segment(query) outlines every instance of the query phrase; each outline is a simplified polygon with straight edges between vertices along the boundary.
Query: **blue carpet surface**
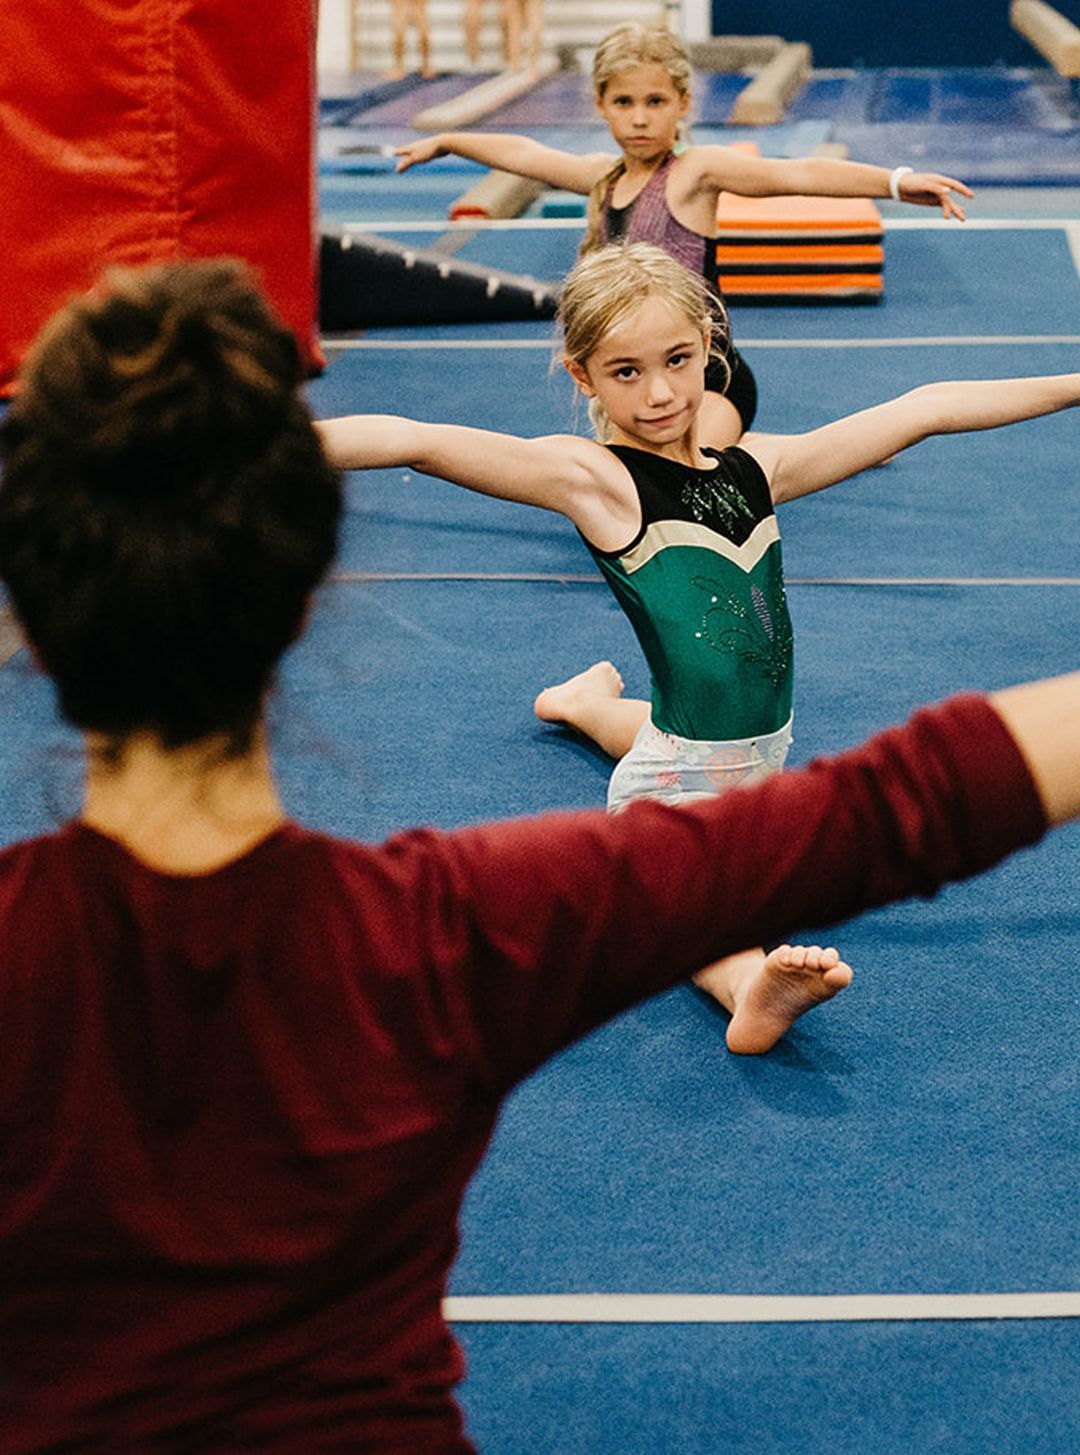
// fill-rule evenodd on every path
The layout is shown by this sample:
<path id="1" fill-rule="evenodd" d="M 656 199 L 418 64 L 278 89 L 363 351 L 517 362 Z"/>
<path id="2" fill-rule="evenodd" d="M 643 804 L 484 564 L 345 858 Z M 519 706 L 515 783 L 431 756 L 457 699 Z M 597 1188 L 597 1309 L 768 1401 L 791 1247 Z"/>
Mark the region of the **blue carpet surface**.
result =
<path id="1" fill-rule="evenodd" d="M 555 1328 L 460 1326 L 471 1372 L 463 1391 L 471 1432 L 486 1455 L 605 1455 L 880 1455 L 1064 1455 L 1080 1442 L 1080 1399 L 1073 1374 L 1080 1354 L 1080 1327 L 1073 1321 L 1026 1325 L 872 1325 L 717 1328 Z M 723 1239 L 728 1221 L 718 1216 L 713 1236 Z M 800 1236 L 812 1240 L 815 1228 L 810 1222 Z"/>

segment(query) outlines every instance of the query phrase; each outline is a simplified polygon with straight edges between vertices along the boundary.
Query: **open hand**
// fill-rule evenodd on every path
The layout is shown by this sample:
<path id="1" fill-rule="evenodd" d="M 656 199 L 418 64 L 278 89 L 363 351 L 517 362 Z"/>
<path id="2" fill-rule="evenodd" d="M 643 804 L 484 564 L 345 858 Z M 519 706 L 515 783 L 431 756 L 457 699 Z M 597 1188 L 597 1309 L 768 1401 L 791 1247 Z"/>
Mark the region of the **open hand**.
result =
<path id="1" fill-rule="evenodd" d="M 444 145 L 440 135 L 434 135 L 395 148 L 392 154 L 398 158 L 394 170 L 399 173 L 415 165 L 424 163 L 448 153 L 448 148 Z"/>
<path id="2" fill-rule="evenodd" d="M 916 205 L 931 206 L 940 205 L 944 218 L 954 217 L 962 222 L 966 215 L 963 207 L 952 194 L 955 193 L 969 198 L 974 195 L 967 185 L 957 180 L 935 173 L 913 172 L 902 175 L 898 188 L 901 200 Z"/>

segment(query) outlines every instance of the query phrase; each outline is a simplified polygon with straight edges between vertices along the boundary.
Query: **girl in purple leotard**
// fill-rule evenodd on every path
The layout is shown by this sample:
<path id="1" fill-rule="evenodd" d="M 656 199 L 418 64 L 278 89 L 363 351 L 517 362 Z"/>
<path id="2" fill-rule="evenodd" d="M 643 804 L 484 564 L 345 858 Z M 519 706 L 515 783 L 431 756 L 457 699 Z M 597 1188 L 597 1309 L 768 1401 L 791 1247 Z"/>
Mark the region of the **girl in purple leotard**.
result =
<path id="1" fill-rule="evenodd" d="M 398 171 L 451 152 L 495 169 L 535 178 L 548 186 L 589 196 L 588 217 L 581 252 L 620 239 L 657 244 L 694 272 L 705 277 L 714 296 L 714 335 L 724 346 L 708 377 L 703 419 L 709 439 L 719 447 L 734 444 L 751 424 L 756 410 L 756 386 L 751 370 L 733 347 L 716 273 L 717 200 L 722 190 L 748 196 L 797 195 L 892 198 L 921 205 L 939 205 L 944 215 L 964 219 L 964 210 L 954 194 L 971 195 L 965 184 L 946 176 L 899 167 L 895 170 L 828 157 L 761 158 L 716 145 L 681 145 L 683 127 L 691 106 L 690 61 L 679 39 L 665 28 L 627 23 L 609 33 L 596 50 L 593 71 L 596 105 L 620 150 L 617 158 L 608 153 L 572 154 L 514 134 L 471 132 L 439 133 L 398 148 Z"/>

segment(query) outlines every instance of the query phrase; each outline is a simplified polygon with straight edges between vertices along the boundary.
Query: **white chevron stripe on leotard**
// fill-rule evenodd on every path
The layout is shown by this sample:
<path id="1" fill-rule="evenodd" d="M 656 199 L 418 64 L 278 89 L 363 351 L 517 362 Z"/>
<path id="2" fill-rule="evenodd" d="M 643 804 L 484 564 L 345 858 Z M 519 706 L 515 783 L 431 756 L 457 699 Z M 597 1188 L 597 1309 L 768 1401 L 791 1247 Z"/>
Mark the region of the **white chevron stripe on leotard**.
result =
<path id="1" fill-rule="evenodd" d="M 760 560 L 770 545 L 779 540 L 779 530 L 775 515 L 771 515 L 759 522 L 744 544 L 735 545 L 705 525 L 690 521 L 663 520 L 650 525 L 637 545 L 619 557 L 620 563 L 630 575 L 643 566 L 664 548 L 672 546 L 694 546 L 723 556 L 748 574 Z"/>

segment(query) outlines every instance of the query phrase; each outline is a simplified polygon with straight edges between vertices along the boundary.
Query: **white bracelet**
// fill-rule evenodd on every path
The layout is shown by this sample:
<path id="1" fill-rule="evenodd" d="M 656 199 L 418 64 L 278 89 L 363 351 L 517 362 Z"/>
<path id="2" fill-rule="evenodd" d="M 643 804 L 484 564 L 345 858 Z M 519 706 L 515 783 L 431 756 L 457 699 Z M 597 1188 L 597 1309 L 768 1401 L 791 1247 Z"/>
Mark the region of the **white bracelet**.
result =
<path id="1" fill-rule="evenodd" d="M 889 193 L 893 200 L 900 201 L 900 196 L 899 185 L 900 181 L 904 176 L 912 173 L 914 169 L 909 166 L 898 166 L 892 172 L 890 176 L 888 185 Z"/>

